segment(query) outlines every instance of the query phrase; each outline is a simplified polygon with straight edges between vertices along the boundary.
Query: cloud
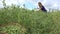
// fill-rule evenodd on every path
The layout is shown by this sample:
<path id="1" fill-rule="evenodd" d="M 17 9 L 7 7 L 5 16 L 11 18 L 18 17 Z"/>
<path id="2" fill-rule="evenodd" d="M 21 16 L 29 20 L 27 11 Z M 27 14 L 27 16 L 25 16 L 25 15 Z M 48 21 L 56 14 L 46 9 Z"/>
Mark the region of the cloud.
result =
<path id="1" fill-rule="evenodd" d="M 3 6 L 2 2 L 1 1 L 3 0 L 0 0 L 0 8 L 4 7 Z"/>
<path id="2" fill-rule="evenodd" d="M 7 0 L 5 1 L 6 5 L 17 4 L 18 4 L 16 0 Z"/>
<path id="3" fill-rule="evenodd" d="M 47 1 L 43 4 L 48 8 L 54 8 L 52 9 L 58 8 L 58 7 L 60 4 L 60 0 L 52 0 L 54 1 L 50 0 L 44 0 Z"/>

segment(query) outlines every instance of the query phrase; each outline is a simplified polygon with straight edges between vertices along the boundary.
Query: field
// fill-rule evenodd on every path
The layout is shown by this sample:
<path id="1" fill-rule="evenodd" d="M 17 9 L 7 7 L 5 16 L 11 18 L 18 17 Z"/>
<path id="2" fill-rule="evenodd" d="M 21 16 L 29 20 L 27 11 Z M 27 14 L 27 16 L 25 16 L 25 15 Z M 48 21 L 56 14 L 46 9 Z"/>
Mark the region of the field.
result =
<path id="1" fill-rule="evenodd" d="M 40 11 L 29 10 L 27 9 L 16 7 L 12 7 L 14 8 L 1 8 L 0 11 L 0 34 L 60 34 L 60 11 L 52 12 L 47 12 L 47 13 Z"/>

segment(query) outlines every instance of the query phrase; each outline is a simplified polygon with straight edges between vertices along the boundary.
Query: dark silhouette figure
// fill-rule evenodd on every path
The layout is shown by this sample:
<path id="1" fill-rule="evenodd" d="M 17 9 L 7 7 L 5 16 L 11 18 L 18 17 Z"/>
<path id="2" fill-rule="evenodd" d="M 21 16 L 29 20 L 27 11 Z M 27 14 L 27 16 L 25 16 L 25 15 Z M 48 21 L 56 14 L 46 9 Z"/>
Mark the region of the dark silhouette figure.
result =
<path id="1" fill-rule="evenodd" d="M 47 11 L 44 6 L 43 6 L 41 2 L 38 2 L 39 10 L 41 10 L 45 12 L 47 12 Z"/>

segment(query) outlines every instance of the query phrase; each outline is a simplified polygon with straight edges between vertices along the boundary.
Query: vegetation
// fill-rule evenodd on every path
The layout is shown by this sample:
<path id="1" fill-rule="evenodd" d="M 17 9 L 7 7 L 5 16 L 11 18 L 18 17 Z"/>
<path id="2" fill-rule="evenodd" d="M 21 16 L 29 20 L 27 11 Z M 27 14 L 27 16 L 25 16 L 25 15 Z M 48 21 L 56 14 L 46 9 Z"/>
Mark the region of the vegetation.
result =
<path id="1" fill-rule="evenodd" d="M 0 11 L 0 33 L 3 34 L 3 33 L 6 34 L 60 34 L 60 12 L 59 11 L 55 12 L 47 12 L 47 13 L 40 11 L 27 10 L 27 9 L 16 7 L 11 7 L 13 8 L 10 7 L 8 8 L 1 8 Z"/>

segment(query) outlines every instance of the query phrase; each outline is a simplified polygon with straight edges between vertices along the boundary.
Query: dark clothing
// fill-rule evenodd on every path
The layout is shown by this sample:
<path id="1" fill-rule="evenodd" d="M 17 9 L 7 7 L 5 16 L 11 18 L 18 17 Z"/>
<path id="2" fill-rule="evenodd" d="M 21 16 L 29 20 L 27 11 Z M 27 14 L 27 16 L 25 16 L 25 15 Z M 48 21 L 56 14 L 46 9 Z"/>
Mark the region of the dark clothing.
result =
<path id="1" fill-rule="evenodd" d="M 41 9 L 41 10 L 45 12 L 47 12 L 47 11 L 43 5 Z"/>

